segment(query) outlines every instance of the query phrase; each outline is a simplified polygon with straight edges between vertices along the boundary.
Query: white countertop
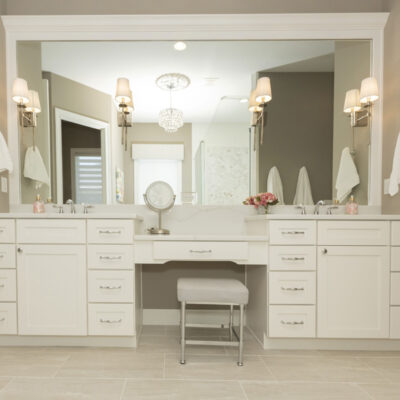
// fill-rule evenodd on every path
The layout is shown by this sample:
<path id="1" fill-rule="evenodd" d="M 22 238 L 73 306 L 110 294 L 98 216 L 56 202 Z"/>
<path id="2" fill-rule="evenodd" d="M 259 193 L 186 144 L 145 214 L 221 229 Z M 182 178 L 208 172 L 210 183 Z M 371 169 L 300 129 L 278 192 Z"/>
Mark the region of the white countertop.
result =
<path id="1" fill-rule="evenodd" d="M 135 219 L 140 221 L 144 221 L 142 217 L 136 214 L 126 213 L 90 213 L 86 214 L 80 213 L 73 214 L 69 213 L 63 213 L 61 214 L 53 212 L 54 213 L 42 213 L 38 214 L 32 213 L 14 213 L 0 213 L 0 219 L 9 219 L 13 218 L 24 219 Z"/>
<path id="2" fill-rule="evenodd" d="M 137 241 L 214 241 L 228 241 L 235 242 L 240 241 L 244 242 L 249 241 L 253 242 L 268 241 L 268 236 L 246 235 L 225 235 L 199 234 L 195 235 L 191 234 L 181 234 L 159 235 L 143 234 L 145 235 L 135 235 L 134 240 Z"/>
<path id="3" fill-rule="evenodd" d="M 305 215 L 299 214 L 268 214 L 266 215 L 261 215 L 249 216 L 245 217 L 245 221 L 251 221 L 274 220 L 385 220 L 400 220 L 400 214 L 393 215 L 375 214 L 360 214 L 356 215 L 338 214 L 331 214 L 333 215 L 323 214 L 318 215 L 310 214 Z"/>

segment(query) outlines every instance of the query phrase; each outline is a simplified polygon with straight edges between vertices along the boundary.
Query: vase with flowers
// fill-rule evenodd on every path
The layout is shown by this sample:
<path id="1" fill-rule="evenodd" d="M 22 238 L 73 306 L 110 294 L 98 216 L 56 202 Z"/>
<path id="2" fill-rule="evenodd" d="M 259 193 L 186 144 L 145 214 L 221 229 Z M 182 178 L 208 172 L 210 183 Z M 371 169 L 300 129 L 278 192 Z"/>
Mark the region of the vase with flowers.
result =
<path id="1" fill-rule="evenodd" d="M 263 192 L 265 193 L 260 193 L 256 195 L 248 197 L 243 203 L 245 205 L 252 205 L 258 210 L 264 210 L 264 214 L 268 214 L 268 207 L 274 205 L 278 204 L 278 200 L 276 196 L 272 193 L 268 192 Z"/>

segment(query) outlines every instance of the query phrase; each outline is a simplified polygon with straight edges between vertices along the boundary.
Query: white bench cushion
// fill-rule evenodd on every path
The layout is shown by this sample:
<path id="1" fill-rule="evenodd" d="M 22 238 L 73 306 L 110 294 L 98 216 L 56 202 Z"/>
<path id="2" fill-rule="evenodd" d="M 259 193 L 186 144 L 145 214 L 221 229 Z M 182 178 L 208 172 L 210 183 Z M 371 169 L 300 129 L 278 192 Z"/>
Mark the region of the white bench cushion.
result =
<path id="1" fill-rule="evenodd" d="M 218 304 L 218 303 L 237 304 L 247 304 L 249 295 L 248 289 L 240 281 L 232 279 L 218 279 L 196 278 L 178 278 L 177 288 L 178 300 L 189 303 L 194 302 Z"/>

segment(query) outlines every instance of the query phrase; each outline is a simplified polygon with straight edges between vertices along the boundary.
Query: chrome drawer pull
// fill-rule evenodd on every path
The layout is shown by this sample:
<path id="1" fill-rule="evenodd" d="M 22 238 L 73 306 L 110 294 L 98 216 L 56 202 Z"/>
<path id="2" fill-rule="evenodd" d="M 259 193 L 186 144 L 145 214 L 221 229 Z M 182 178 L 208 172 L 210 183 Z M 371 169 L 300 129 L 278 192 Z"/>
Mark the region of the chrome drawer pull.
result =
<path id="1" fill-rule="evenodd" d="M 100 260 L 107 260 L 111 261 L 116 260 L 121 260 L 122 258 L 122 256 L 99 256 Z"/>
<path id="2" fill-rule="evenodd" d="M 99 230 L 99 232 L 98 230 L 99 234 L 121 234 L 121 230 L 114 230 L 116 231 L 108 230 Z"/>
<path id="3" fill-rule="evenodd" d="M 4 284 L 0 284 L 0 288 L 4 288 L 6 286 Z"/>
<path id="4" fill-rule="evenodd" d="M 4 258 L 4 254 L 0 254 L 0 258 Z"/>
<path id="5" fill-rule="evenodd" d="M 0 233 L 3 233 L 4 231 L 4 229 L 0 229 Z"/>
<path id="6" fill-rule="evenodd" d="M 303 257 L 281 257 L 281 260 L 284 261 L 303 261 L 306 259 Z"/>
<path id="7" fill-rule="evenodd" d="M 303 291 L 306 289 L 303 287 L 292 287 L 284 288 L 286 287 L 281 287 L 281 290 L 284 291 Z"/>
<path id="8" fill-rule="evenodd" d="M 101 323 L 114 324 L 121 323 L 122 321 L 122 319 L 116 320 L 102 319 L 101 317 L 100 321 Z"/>
<path id="9" fill-rule="evenodd" d="M 0 319 L 0 322 L 3 322 L 7 319 L 4 317 Z"/>
<path id="10" fill-rule="evenodd" d="M 190 253 L 197 253 L 199 254 L 212 253 L 212 250 L 190 250 Z"/>
<path id="11" fill-rule="evenodd" d="M 303 235 L 306 233 L 303 231 L 283 231 L 282 234 L 293 235 Z"/>
<path id="12" fill-rule="evenodd" d="M 281 320 L 281 324 L 284 325 L 304 325 L 304 321 L 285 321 Z"/>
<path id="13" fill-rule="evenodd" d="M 122 287 L 122 285 L 116 286 L 101 286 L 103 285 L 99 286 L 100 289 L 115 290 L 121 289 Z"/>

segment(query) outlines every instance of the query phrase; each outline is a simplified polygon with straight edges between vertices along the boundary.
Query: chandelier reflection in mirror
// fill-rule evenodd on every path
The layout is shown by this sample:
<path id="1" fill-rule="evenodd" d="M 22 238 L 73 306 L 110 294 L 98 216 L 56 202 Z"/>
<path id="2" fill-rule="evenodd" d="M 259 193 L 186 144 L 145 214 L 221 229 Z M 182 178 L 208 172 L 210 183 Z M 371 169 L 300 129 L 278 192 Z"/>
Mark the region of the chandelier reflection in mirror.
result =
<path id="1" fill-rule="evenodd" d="M 186 75 L 178 73 L 166 73 L 157 78 L 156 84 L 160 89 L 169 91 L 170 99 L 170 107 L 165 109 L 161 110 L 159 114 L 159 124 L 166 132 L 171 133 L 176 132 L 179 128 L 183 126 L 183 112 L 180 110 L 172 107 L 172 92 L 174 91 L 186 89 L 190 84 L 190 79 Z"/>

